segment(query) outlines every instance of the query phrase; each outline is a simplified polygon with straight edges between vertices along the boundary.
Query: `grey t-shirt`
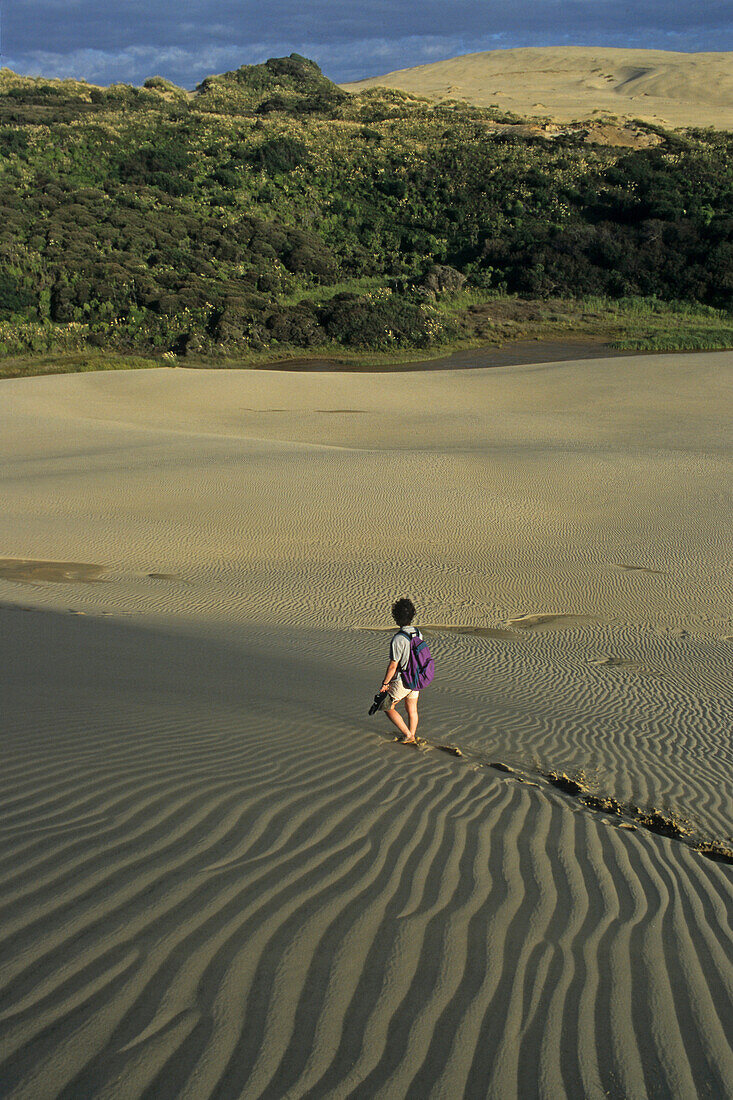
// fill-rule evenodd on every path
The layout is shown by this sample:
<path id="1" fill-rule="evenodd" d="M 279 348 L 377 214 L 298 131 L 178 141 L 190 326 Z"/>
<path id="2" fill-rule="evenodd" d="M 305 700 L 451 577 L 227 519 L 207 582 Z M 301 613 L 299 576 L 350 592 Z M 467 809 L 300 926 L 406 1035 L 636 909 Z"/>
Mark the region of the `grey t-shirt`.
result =
<path id="1" fill-rule="evenodd" d="M 403 669 L 408 659 L 410 650 L 410 641 L 405 635 L 404 631 L 411 635 L 418 633 L 415 627 L 411 626 L 406 626 L 394 635 L 391 641 L 390 650 L 390 659 L 396 661 L 398 665 L 397 675 L 399 675 Z"/>

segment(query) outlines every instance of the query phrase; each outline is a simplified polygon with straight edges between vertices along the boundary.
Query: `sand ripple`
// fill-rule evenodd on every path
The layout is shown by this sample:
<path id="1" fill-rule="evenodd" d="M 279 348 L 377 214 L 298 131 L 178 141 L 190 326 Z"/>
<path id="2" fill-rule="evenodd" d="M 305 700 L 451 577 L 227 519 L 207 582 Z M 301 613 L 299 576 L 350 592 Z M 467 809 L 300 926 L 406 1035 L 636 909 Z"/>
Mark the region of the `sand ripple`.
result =
<path id="1" fill-rule="evenodd" d="M 255 684 L 268 659 L 265 635 L 231 645 L 58 616 L 46 622 L 18 611 L 4 614 L 17 639 L 42 632 L 60 656 L 71 649 L 88 674 L 54 682 L 59 716 L 47 728 L 36 727 L 20 694 L 9 699 L 14 728 L 27 728 L 27 740 L 6 745 L 0 903 L 2 1080 L 8 1096 L 311 1097 L 338 1095 L 694 1095 L 706 1088 L 723 1097 L 729 1056 L 731 873 L 672 840 L 624 829 L 558 793 L 438 752 L 415 753 L 390 743 L 383 728 L 364 720 L 345 739 L 342 725 L 315 704 L 318 692 L 292 668 L 262 707 Z M 100 648 L 115 651 L 142 691 L 163 690 L 156 706 L 107 708 L 91 659 Z M 191 683 L 191 670 L 201 658 L 227 684 L 235 668 L 250 668 L 255 685 L 220 696 Z M 313 670 L 328 657 L 316 633 L 300 638 L 300 651 Z M 274 734 L 268 711 L 275 702 L 289 732 Z M 448 735 L 436 707 L 430 721 Z"/>
<path id="2" fill-rule="evenodd" d="M 692 849 L 693 838 L 730 844 L 733 807 L 731 587 L 727 496 L 732 473 L 720 431 L 730 356 L 662 357 L 411 376 L 421 404 L 396 402 L 390 376 L 160 371 L 19 381 L 3 388 L 0 550 L 27 565 L 97 562 L 105 583 L 84 575 L 0 577 L 3 690 L 0 753 L 0 1077 L 3 1095 L 19 1098 L 410 1097 L 724 1097 L 730 1095 L 732 869 Z M 365 715 L 385 663 L 385 600 L 407 588 L 418 598 L 440 675 L 421 701 L 422 731 L 433 746 L 457 746 L 460 755 L 392 744 L 384 717 Z M 679 822 L 681 836 L 659 836 L 613 800 Z"/>

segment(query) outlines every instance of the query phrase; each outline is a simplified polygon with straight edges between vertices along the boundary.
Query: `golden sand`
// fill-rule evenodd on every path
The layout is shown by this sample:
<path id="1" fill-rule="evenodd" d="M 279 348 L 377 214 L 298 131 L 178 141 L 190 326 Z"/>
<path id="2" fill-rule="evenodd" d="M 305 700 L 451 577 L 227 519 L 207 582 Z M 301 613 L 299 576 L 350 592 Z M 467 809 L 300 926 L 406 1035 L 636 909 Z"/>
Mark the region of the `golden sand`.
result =
<path id="1" fill-rule="evenodd" d="M 0 617 L 3 681 L 0 733 L 0 1079 L 9 1097 L 397 1097 L 726 1096 L 730 1078 L 730 960 L 732 764 L 731 455 L 733 352 L 719 352 L 405 374 L 170 370 L 70 375 L 5 381 L 0 408 Z M 389 601 L 405 592 L 414 598 L 436 659 L 437 681 L 421 697 L 421 747 L 396 745 L 384 716 L 366 714 L 385 667 Z"/>
<path id="2" fill-rule="evenodd" d="M 384 86 L 437 100 L 455 99 L 481 106 L 497 106 L 525 117 L 547 117 L 561 121 L 613 117 L 644 120 L 673 127 L 708 126 L 724 129 L 733 129 L 733 53 L 677 53 L 665 51 L 582 47 L 546 47 L 500 50 L 465 55 L 343 85 L 348 91 L 359 91 L 369 87 Z"/>

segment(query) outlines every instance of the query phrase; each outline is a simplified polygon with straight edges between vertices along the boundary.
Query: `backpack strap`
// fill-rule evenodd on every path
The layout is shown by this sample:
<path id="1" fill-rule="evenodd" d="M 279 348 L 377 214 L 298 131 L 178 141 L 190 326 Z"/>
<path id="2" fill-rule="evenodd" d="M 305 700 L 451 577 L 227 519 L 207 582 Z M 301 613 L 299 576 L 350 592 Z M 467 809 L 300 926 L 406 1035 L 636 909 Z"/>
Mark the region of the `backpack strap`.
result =
<path id="1" fill-rule="evenodd" d="M 422 641 L 422 636 L 418 628 L 414 628 L 414 633 L 412 634 L 408 633 L 406 630 L 401 628 L 398 632 L 398 636 L 400 634 L 406 637 L 411 646 L 412 639 L 416 637 L 420 638 Z M 399 666 L 401 672 L 405 671 L 406 667 Z M 407 660 L 409 661 L 409 651 Z"/>

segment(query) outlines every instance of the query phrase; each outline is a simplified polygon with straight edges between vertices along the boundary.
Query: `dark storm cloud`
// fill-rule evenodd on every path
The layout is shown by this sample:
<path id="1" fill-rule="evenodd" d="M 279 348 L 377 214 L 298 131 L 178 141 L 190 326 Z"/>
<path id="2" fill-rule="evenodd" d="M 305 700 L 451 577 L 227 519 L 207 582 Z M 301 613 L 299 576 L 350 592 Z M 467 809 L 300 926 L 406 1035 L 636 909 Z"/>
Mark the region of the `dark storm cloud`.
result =
<path id="1" fill-rule="evenodd" d="M 295 51 L 316 59 L 332 79 L 347 80 L 469 52 L 526 45 L 604 45 L 684 50 L 725 50 L 733 48 L 733 6 L 730 0 L 517 0 L 271 0 L 266 4 L 247 0 L 121 0 L 108 6 L 96 0 L 2 0 L 3 63 L 18 71 L 80 76 L 100 82 L 119 80 L 138 82 L 156 72 L 189 87 L 208 74 Z"/>

